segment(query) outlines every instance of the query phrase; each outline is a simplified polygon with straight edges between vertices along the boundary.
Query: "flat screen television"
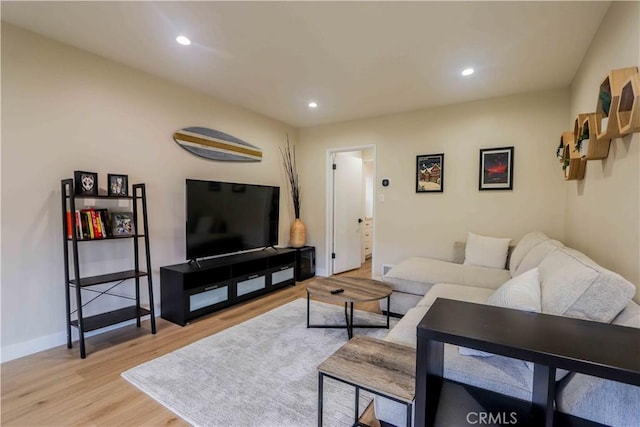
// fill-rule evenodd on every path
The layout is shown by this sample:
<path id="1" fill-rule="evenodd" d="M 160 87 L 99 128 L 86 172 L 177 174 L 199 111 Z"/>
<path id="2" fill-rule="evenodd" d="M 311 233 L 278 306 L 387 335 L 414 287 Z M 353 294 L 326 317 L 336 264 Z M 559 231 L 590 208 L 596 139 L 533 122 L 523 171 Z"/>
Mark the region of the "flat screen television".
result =
<path id="1" fill-rule="evenodd" d="M 260 185 L 186 179 L 186 258 L 192 260 L 199 258 L 277 245 L 278 241 L 280 187 Z"/>

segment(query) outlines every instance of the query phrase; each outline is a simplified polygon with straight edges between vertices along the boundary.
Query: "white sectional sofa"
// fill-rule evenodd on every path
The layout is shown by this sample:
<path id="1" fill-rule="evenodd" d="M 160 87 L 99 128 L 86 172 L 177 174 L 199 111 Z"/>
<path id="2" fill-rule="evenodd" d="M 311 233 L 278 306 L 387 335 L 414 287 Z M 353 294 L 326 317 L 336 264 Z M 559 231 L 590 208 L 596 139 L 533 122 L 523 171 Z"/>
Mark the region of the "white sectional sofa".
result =
<path id="1" fill-rule="evenodd" d="M 523 237 L 510 254 L 505 269 L 471 265 L 466 260 L 459 263 L 426 258 L 411 258 L 395 266 L 383 277 L 383 281 L 394 287 L 390 312 L 405 315 L 385 338 L 389 341 L 415 347 L 417 326 L 437 297 L 453 299 L 476 303 L 488 303 L 498 288 L 511 289 L 514 282 L 523 280 L 523 273 L 528 272 L 527 277 L 534 277 L 538 300 L 538 312 L 640 328 L 640 306 L 632 301 L 636 287 L 619 275 L 601 267 L 583 254 L 539 232 L 532 232 Z M 556 404 L 559 411 L 608 425 L 623 426 L 640 426 L 640 387 L 633 386 L 580 374 L 558 370 L 556 378 L 559 382 Z M 445 378 L 526 400 L 531 400 L 533 377 L 531 363 L 496 355 L 467 355 L 456 346 L 445 344 L 444 374 Z M 378 420 L 402 427 L 406 419 L 405 407 L 387 399 L 375 397 L 375 410 Z M 500 299 L 507 302 L 494 305 L 523 309 L 518 303 L 520 293 Z M 461 261 L 460 249 L 468 254 L 468 248 L 459 245 L 457 259 Z M 390 309 L 383 305 L 383 310 Z"/>

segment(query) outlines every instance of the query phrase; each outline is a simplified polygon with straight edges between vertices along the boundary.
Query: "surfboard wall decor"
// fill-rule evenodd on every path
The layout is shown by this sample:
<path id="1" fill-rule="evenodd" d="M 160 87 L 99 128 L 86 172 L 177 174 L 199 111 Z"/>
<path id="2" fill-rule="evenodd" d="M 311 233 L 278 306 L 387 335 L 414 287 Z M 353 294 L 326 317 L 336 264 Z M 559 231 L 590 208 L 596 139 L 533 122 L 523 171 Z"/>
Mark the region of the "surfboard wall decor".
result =
<path id="1" fill-rule="evenodd" d="M 195 155 L 212 160 L 243 162 L 260 162 L 262 159 L 262 150 L 259 148 L 223 132 L 203 127 L 189 127 L 177 131 L 173 134 L 173 138 L 178 145 Z"/>

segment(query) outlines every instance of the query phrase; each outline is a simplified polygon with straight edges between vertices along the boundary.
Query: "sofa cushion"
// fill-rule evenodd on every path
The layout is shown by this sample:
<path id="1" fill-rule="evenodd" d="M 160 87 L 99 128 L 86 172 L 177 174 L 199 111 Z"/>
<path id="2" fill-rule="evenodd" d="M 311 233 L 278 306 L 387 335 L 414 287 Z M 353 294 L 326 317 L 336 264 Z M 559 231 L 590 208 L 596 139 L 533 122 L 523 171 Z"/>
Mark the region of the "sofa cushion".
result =
<path id="1" fill-rule="evenodd" d="M 465 256 L 464 265 L 472 265 L 491 268 L 501 269 L 505 268 L 509 245 L 512 239 L 508 238 L 499 238 L 483 236 L 468 232 L 467 242 L 465 249 Z"/>
<path id="2" fill-rule="evenodd" d="M 539 313 L 541 310 L 541 302 L 538 269 L 534 268 L 524 273 L 509 280 L 485 300 L 487 304 L 499 307 L 509 308 Z M 471 348 L 461 347 L 459 349 L 461 355 L 470 356 L 489 357 L 495 354 Z M 531 362 L 527 362 L 527 366 L 531 369 L 533 369 Z"/>
<path id="3" fill-rule="evenodd" d="M 633 327 L 640 328 L 640 305 L 639 305 L 633 301 L 630 301 L 620 314 L 614 319 L 612 323 L 614 324 Z"/>
<path id="4" fill-rule="evenodd" d="M 459 264 L 463 264 L 465 259 L 466 245 L 466 241 L 455 241 L 454 244 L 453 253 L 453 257 L 451 262 Z M 508 249 L 507 257 L 506 262 L 504 268 L 506 269 L 510 262 L 510 257 L 512 253 L 516 246 L 510 245 Z"/>
<path id="5" fill-rule="evenodd" d="M 431 288 L 429 292 L 422 298 L 418 304 L 418 306 L 424 306 L 429 307 L 435 302 L 436 298 L 444 298 L 468 302 L 479 303 L 485 303 L 488 297 L 490 297 L 494 291 L 491 289 L 447 283 L 438 283 Z"/>
<path id="6" fill-rule="evenodd" d="M 470 286 L 475 286 L 492 289 L 496 289 L 511 277 L 508 270 L 503 270 L 476 266 L 462 265 L 435 259 L 419 257 L 414 257 L 406 260 L 396 265 L 383 276 L 382 281 L 390 284 L 396 289 L 404 292 L 415 293 L 421 295 L 425 295 L 426 290 L 421 293 L 417 293 L 416 289 L 420 286 L 427 289 L 436 283 L 453 283 Z"/>
<path id="7" fill-rule="evenodd" d="M 640 387 L 577 373 L 573 373 L 559 390 L 556 401 L 560 412 L 567 413 L 604 424 L 615 426 L 637 426 L 640 419 Z M 627 308 L 612 322 L 619 325 L 640 328 L 640 306 L 630 301 Z"/>
<path id="8" fill-rule="evenodd" d="M 504 284 L 487 299 L 487 304 L 501 307 L 510 308 L 532 312 L 541 312 L 541 299 L 538 267 L 532 269 L 512 278 Z"/>
<path id="9" fill-rule="evenodd" d="M 417 326 L 424 316 L 430 307 L 431 306 L 418 306 L 420 307 L 415 307 L 407 311 L 407 312 L 389 332 L 384 339 L 391 342 L 416 348 L 417 334 Z"/>
<path id="10" fill-rule="evenodd" d="M 544 241 L 549 239 L 543 232 L 530 232 L 521 238 L 513 250 L 509 260 L 509 269 L 513 277 L 516 276 L 515 272 L 523 259 L 531 249 Z"/>
<path id="11" fill-rule="evenodd" d="M 533 268 L 538 267 L 540 263 L 544 260 L 547 255 L 564 246 L 560 241 L 548 239 L 530 249 L 519 264 L 513 275 L 517 276 Z"/>
<path id="12" fill-rule="evenodd" d="M 379 305 L 381 310 L 385 312 L 388 311 L 394 315 L 402 315 L 412 308 L 416 307 L 416 306 L 422 298 L 422 296 L 403 292 L 394 291 L 391 296 L 390 301 L 390 307 L 387 307 L 387 299 L 385 298 L 381 300 Z"/>
<path id="13" fill-rule="evenodd" d="M 393 269 L 383 276 L 382 281 L 391 286 L 393 290 L 413 295 L 422 296 L 430 290 L 433 284 L 425 281 L 421 281 L 415 278 L 417 280 L 412 280 L 399 277 L 389 276 L 389 274 L 404 274 L 400 271 L 392 272 Z"/>
<path id="14" fill-rule="evenodd" d="M 560 248 L 547 256 L 539 265 L 542 300 L 542 311 L 546 313 L 609 323 L 624 309 L 635 293 L 635 286 L 616 273 L 610 271 L 598 265 L 580 252 L 567 248 Z"/>

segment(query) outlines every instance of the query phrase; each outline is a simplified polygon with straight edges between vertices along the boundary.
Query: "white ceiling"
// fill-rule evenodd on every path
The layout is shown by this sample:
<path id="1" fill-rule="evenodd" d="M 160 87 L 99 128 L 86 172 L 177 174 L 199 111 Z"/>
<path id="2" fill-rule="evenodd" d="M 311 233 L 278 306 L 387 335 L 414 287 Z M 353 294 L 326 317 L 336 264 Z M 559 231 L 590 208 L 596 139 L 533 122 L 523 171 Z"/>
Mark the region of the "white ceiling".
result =
<path id="1" fill-rule="evenodd" d="M 164 78 L 295 126 L 302 127 L 524 92 L 563 87 L 569 85 L 608 7 L 610 2 L 183 2 L 2 2 L 2 20 Z M 179 46 L 174 40 L 178 34 L 186 34 L 194 42 L 188 47 Z M 468 66 L 474 66 L 477 72 L 470 78 L 462 78 L 459 71 Z M 320 107 L 311 111 L 306 104 L 315 99 Z"/>

